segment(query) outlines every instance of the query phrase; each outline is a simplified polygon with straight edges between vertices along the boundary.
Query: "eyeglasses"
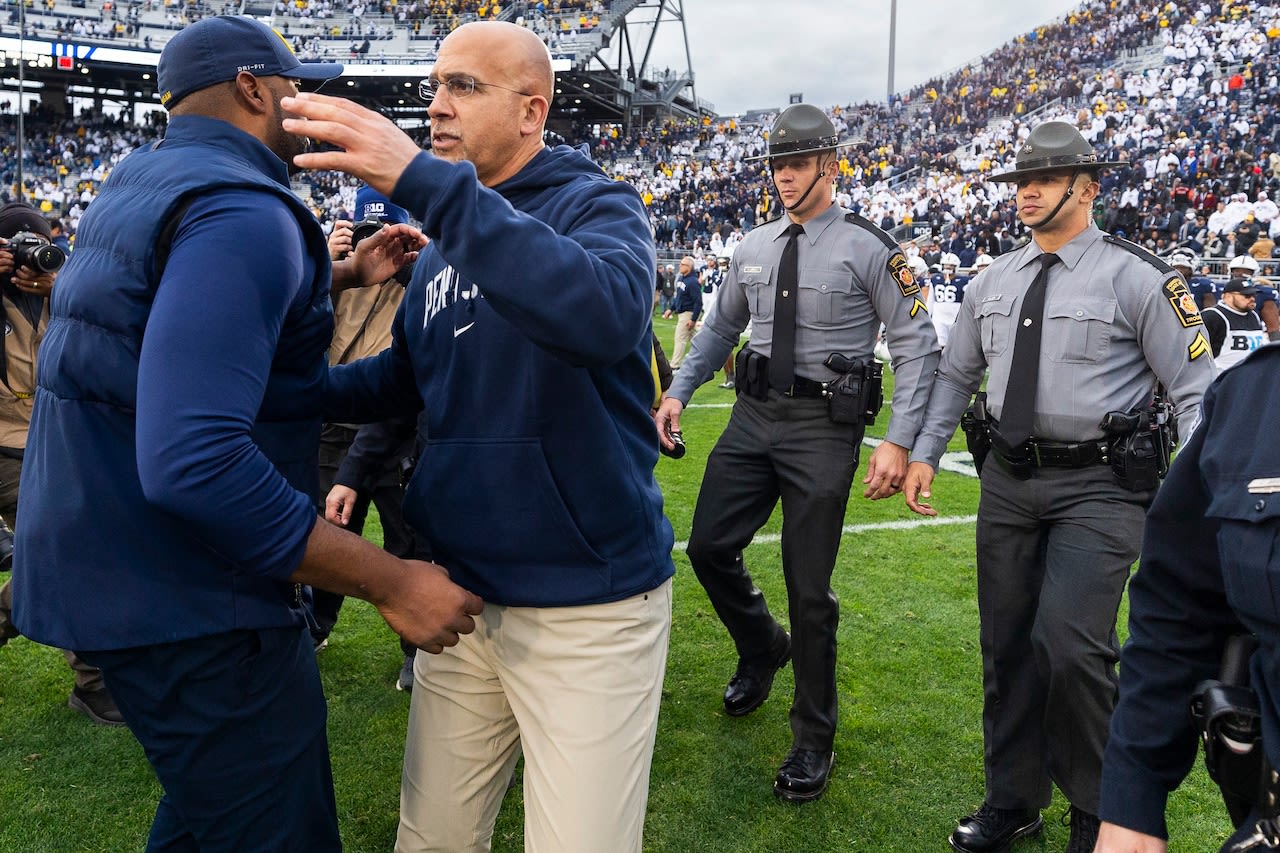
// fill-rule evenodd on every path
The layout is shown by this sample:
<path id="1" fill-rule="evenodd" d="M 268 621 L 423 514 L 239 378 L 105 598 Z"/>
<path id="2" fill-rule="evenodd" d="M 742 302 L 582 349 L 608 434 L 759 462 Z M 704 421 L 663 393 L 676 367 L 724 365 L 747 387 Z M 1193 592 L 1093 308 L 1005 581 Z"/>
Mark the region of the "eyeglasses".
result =
<path id="1" fill-rule="evenodd" d="M 419 96 L 425 102 L 430 104 L 442 87 L 446 88 L 451 98 L 458 99 L 465 98 L 473 94 L 477 88 L 496 88 L 523 96 L 531 96 L 531 94 L 496 84 L 481 82 L 470 76 L 455 76 L 444 80 L 432 77 L 422 80 L 419 85 Z"/>

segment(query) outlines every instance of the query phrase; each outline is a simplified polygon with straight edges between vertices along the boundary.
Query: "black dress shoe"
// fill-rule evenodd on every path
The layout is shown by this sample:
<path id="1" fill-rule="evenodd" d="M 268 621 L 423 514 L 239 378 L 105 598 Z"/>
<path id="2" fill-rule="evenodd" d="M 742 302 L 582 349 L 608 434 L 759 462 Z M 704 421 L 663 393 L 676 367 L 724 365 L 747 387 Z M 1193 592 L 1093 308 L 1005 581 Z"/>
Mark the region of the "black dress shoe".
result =
<path id="1" fill-rule="evenodd" d="M 790 656 L 791 647 L 789 634 L 785 634 L 781 647 L 769 655 L 752 661 L 740 659 L 737 670 L 728 683 L 724 696 L 724 706 L 727 714 L 736 717 L 743 716 L 753 711 L 761 705 L 769 695 L 776 672 L 785 665 Z"/>
<path id="2" fill-rule="evenodd" d="M 961 853 L 1002 853 L 1016 839 L 1039 832 L 1043 824 L 1039 811 L 1034 809 L 1002 809 L 993 807 L 985 802 L 977 811 L 961 820 L 949 839 L 951 846 Z"/>
<path id="3" fill-rule="evenodd" d="M 835 754 L 831 750 L 819 751 L 803 749 L 793 747 L 779 769 L 774 786 L 774 793 L 783 800 L 794 802 L 812 801 L 820 797 L 824 791 L 834 762 Z"/>
<path id="4" fill-rule="evenodd" d="M 1070 827 L 1070 832 L 1067 853 L 1092 853 L 1096 845 L 1100 829 L 1100 821 L 1097 816 L 1079 809 L 1073 805 L 1069 810 L 1066 817 Z"/>

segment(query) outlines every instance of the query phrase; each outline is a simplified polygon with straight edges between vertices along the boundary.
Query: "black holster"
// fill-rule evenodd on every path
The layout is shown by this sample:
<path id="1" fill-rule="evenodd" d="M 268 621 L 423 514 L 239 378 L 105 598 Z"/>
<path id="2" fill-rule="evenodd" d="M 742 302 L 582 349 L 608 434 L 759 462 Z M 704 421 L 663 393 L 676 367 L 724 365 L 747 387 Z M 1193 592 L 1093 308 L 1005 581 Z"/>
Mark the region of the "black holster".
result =
<path id="1" fill-rule="evenodd" d="M 1260 710 L 1257 695 L 1249 685 L 1248 660 L 1257 646 L 1257 639 L 1247 633 L 1230 637 L 1225 648 L 1220 679 L 1208 680 L 1198 685 L 1190 703 L 1190 712 L 1201 734 L 1206 767 L 1212 780 L 1218 785 L 1229 813 L 1236 826 L 1240 826 L 1254 807 L 1259 808 L 1265 818 L 1280 814 L 1277 808 L 1277 780 L 1263 749 Z"/>
<path id="2" fill-rule="evenodd" d="M 838 353 L 831 353 L 823 364 L 838 374 L 836 378 L 823 384 L 823 396 L 827 399 L 829 418 L 834 424 L 871 425 L 883 404 L 882 364 L 875 360 L 850 359 Z"/>
<path id="3" fill-rule="evenodd" d="M 1154 406 L 1129 412 L 1110 412 L 1105 415 L 1100 425 L 1107 437 L 1111 469 L 1119 485 L 1128 490 L 1138 492 L 1154 490 L 1168 471 L 1174 441 L 1172 424 L 1160 414 L 1159 409 Z"/>
<path id="4" fill-rule="evenodd" d="M 767 398 L 769 388 L 768 373 L 768 358 L 744 345 L 735 356 L 735 394 L 739 395 L 745 393 L 760 400 Z"/>
<path id="5" fill-rule="evenodd" d="M 991 449 L 990 420 L 986 405 L 987 395 L 985 391 L 981 391 L 976 394 L 972 405 L 966 409 L 961 418 L 960 425 L 965 436 L 967 448 L 973 459 L 976 471 L 980 476 L 985 461 Z"/>

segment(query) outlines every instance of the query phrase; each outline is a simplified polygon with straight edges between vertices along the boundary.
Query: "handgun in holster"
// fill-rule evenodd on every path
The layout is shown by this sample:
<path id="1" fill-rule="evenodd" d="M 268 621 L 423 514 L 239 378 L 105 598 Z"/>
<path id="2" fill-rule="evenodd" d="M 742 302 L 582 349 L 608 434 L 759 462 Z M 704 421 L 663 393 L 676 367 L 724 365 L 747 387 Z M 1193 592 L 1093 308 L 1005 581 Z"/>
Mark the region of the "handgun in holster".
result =
<path id="1" fill-rule="evenodd" d="M 973 458 L 976 471 L 980 475 L 985 461 L 991 449 L 990 418 L 987 409 L 987 395 L 985 391 L 980 391 L 975 396 L 973 402 L 962 415 L 960 425 L 965 436 L 967 448 Z"/>
<path id="2" fill-rule="evenodd" d="M 836 378 L 823 384 L 823 395 L 827 399 L 829 418 L 833 423 L 863 425 L 871 425 L 883 404 L 883 392 L 882 365 L 876 360 L 851 359 L 839 353 L 831 353 L 823 363 L 826 367 L 838 374 Z"/>
<path id="3" fill-rule="evenodd" d="M 1111 411 L 1103 417 L 1100 426 L 1107 437 L 1109 460 L 1113 475 L 1122 487 L 1135 492 L 1154 490 L 1167 473 L 1173 449 L 1176 444 L 1176 419 L 1162 389 L 1158 387 L 1149 406 L 1125 412 Z"/>
<path id="4" fill-rule="evenodd" d="M 1263 748 L 1260 709 L 1257 695 L 1249 684 L 1249 659 L 1258 644 L 1253 634 L 1239 634 L 1228 639 L 1224 652 L 1220 678 L 1202 682 L 1197 686 L 1190 703 L 1191 715 L 1200 733 L 1204 749 L 1205 764 L 1211 778 L 1219 787 L 1228 811 L 1236 827 L 1240 826 L 1255 806 L 1262 809 L 1264 816 L 1275 816 L 1277 787 L 1274 774 Z"/>

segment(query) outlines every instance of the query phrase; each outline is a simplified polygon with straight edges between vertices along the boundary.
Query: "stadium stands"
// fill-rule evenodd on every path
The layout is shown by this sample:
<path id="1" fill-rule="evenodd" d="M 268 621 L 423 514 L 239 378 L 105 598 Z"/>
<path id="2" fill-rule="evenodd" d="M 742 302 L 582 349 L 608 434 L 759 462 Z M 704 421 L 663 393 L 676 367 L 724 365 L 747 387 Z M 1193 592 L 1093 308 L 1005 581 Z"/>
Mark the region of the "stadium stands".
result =
<path id="1" fill-rule="evenodd" d="M 1279 94 L 1280 7 L 1255 2 L 1151 7 L 1127 0 L 1090 0 L 1062 19 L 1025 34 L 972 63 L 882 103 L 845 104 L 829 109 L 840 133 L 864 141 L 841 160 L 840 200 L 901 237 L 935 237 L 967 264 L 979 253 L 1000 254 L 1023 237 L 1007 187 L 985 179 L 1005 167 L 1032 125 L 1055 117 L 1074 122 L 1108 158 L 1130 163 L 1107 174 L 1096 215 L 1100 225 L 1163 254 L 1177 245 L 1192 247 L 1219 276 L 1224 259 L 1249 251 L 1261 256 L 1264 275 L 1275 275 L 1280 223 L 1274 200 L 1280 190 Z M 448 29 L 470 20 L 499 17 L 532 27 L 557 51 L 580 46 L 584 55 L 634 2 L 484 2 L 480 0 L 251 0 L 229 4 L 151 0 L 93 9 L 53 0 L 28 9 L 28 28 L 161 44 L 173 30 L 199 15 L 238 10 L 267 15 L 304 55 L 360 62 L 400 57 L 429 58 Z M 638 187 L 649 207 L 660 253 L 707 255 L 779 211 L 769 191 L 767 168 L 744 159 L 763 151 L 770 114 L 685 121 L 669 120 L 626 129 L 618 125 L 581 125 L 567 141 L 587 144 L 604 170 Z M 42 207 L 74 223 L 117 158 L 158 131 L 88 116 L 56 123 L 37 114 L 28 117 L 27 186 Z M 348 207 L 351 189 L 341 177 L 311 175 L 298 187 L 325 219 Z M 13 149 L 13 128 L 5 122 L 4 151 Z M 0 170 L 12 186 L 12 156 Z"/>

